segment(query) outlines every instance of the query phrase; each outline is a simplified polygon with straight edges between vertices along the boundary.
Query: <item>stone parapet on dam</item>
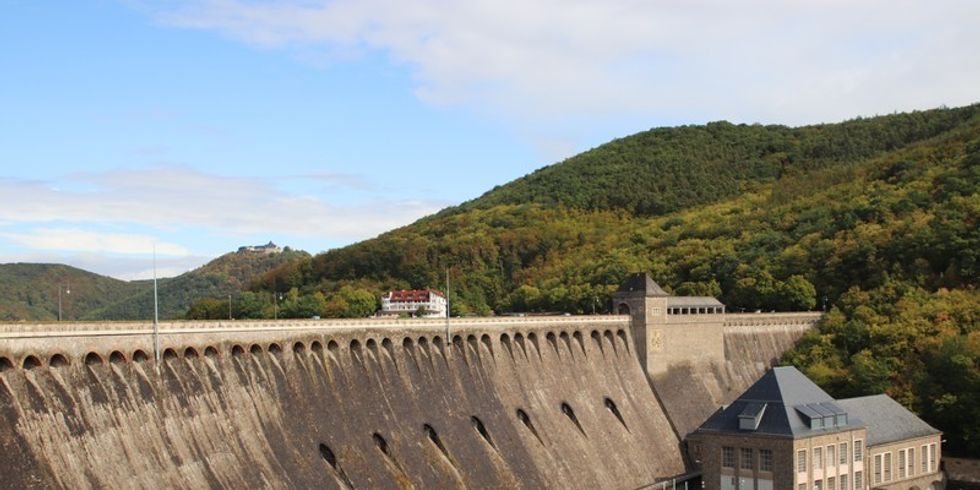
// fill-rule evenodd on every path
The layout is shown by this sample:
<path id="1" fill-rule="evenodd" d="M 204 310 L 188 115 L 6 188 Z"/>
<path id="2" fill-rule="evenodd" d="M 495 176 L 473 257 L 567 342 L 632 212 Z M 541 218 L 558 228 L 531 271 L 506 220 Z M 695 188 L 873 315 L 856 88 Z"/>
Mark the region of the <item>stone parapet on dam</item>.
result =
<path id="1" fill-rule="evenodd" d="M 788 327 L 799 327 L 807 329 L 815 325 L 824 314 L 821 312 L 773 312 L 771 313 L 728 313 L 724 315 L 723 323 L 728 331 L 733 331 L 742 327 L 769 327 L 773 326 Z"/>
<path id="2" fill-rule="evenodd" d="M 423 335 L 444 338 L 448 327 L 452 334 L 499 333 L 515 330 L 552 329 L 570 326 L 582 327 L 583 322 L 598 325 L 609 325 L 620 329 L 629 327 L 627 317 L 610 315 L 585 317 L 511 317 L 442 319 L 338 319 L 316 320 L 309 319 L 269 320 L 168 321 L 157 324 L 162 349 L 170 348 L 181 350 L 185 347 L 199 347 L 209 343 L 248 342 L 252 339 L 276 339 L 305 333 L 334 336 L 343 339 L 381 335 L 391 337 L 402 335 Z M 120 345 L 123 350 L 136 348 L 148 352 L 153 350 L 153 324 L 148 322 L 65 322 L 61 323 L 22 323 L 0 324 L 0 352 L 10 352 L 25 356 L 34 350 L 40 355 L 59 353 L 75 356 L 87 354 L 89 350 L 103 351 L 113 345 Z"/>

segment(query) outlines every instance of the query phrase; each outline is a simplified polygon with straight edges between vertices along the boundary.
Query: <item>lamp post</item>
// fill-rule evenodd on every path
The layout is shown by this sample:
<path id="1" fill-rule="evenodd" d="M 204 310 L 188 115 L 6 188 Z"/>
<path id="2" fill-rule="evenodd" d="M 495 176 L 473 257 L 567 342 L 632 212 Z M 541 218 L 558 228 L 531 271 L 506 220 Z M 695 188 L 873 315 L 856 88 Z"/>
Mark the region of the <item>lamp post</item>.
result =
<path id="1" fill-rule="evenodd" d="M 447 351 L 449 351 L 449 347 L 452 343 L 452 339 L 450 336 L 450 329 L 451 307 L 449 298 L 450 294 L 450 285 L 449 266 L 446 269 L 446 325 L 446 340 L 445 344 L 447 347 Z"/>
<path id="2" fill-rule="evenodd" d="M 70 295 L 70 284 L 60 285 L 59 283 L 58 288 L 58 320 L 59 322 L 63 320 L 62 305 L 62 289 L 64 289 L 66 295 Z"/>
<path id="3" fill-rule="evenodd" d="M 278 301 L 282 299 L 282 293 L 276 292 L 274 292 L 274 319 L 278 320 Z"/>
<path id="4" fill-rule="evenodd" d="M 159 332 L 159 319 L 158 296 L 157 270 L 156 265 L 156 245 L 154 242 L 153 249 L 153 298 L 154 306 L 153 329 L 153 342 L 155 366 L 158 374 L 160 374 L 161 364 L 161 358 Z"/>

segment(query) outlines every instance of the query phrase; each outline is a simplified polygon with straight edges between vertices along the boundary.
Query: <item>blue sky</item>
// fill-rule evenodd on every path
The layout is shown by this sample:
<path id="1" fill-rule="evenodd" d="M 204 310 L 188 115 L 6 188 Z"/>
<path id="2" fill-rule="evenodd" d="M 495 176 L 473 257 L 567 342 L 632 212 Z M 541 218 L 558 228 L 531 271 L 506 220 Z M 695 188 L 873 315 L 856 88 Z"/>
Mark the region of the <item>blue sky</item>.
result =
<path id="1" fill-rule="evenodd" d="M 0 0 L 0 262 L 62 262 L 122 278 L 147 277 L 151 250 L 156 246 L 162 275 L 178 274 L 241 245 L 270 241 L 316 252 L 369 238 L 606 141 L 652 127 L 725 119 L 738 122 L 805 124 L 945 105 L 960 105 L 980 101 L 978 3 L 967 1 L 745 1 L 702 0 L 689 2 L 558 0 L 523 1 L 285 0 L 263 2 L 231 0 L 96 0 L 80 2 Z"/>

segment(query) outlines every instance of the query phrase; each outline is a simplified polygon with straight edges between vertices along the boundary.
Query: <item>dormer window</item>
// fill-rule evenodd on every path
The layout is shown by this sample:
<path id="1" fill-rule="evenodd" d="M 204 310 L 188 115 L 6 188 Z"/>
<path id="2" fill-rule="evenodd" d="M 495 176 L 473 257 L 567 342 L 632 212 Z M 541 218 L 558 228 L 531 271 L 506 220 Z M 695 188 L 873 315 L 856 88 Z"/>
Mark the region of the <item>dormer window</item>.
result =
<path id="1" fill-rule="evenodd" d="M 746 406 L 738 416 L 739 422 L 739 429 L 742 430 L 754 431 L 758 429 L 760 423 L 765 411 L 767 404 L 765 403 L 749 403 Z"/>
<path id="2" fill-rule="evenodd" d="M 847 426 L 847 413 L 836 404 L 831 402 L 823 402 L 821 403 L 812 403 L 796 406 L 795 409 L 809 426 L 811 430 L 827 429 L 837 427 Z"/>

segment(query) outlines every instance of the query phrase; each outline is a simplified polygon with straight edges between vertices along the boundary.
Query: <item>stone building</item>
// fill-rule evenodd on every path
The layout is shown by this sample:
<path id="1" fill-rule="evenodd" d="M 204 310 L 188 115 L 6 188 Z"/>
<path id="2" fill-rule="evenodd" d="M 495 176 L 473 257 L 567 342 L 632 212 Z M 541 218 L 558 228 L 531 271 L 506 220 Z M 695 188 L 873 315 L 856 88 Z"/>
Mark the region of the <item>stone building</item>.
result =
<path id="1" fill-rule="evenodd" d="M 867 472 L 870 488 L 883 488 L 899 490 L 912 489 L 925 490 L 942 481 L 939 465 L 941 454 L 941 433 L 933 428 L 885 394 L 839 400 L 840 406 L 863 421 L 867 428 Z"/>
<path id="2" fill-rule="evenodd" d="M 649 375 L 654 376 L 666 372 L 668 368 L 680 362 L 696 363 L 698 362 L 724 361 L 724 340 L 725 306 L 714 297 L 672 296 L 665 291 L 646 273 L 632 275 L 612 296 L 615 312 L 631 316 L 631 329 L 638 352 L 639 360 Z"/>
<path id="3" fill-rule="evenodd" d="M 819 490 L 914 489 L 941 488 L 943 481 L 938 464 L 941 448 L 940 433 L 886 395 L 835 400 L 793 367 L 778 367 L 769 371 L 732 403 L 720 409 L 687 438 L 691 459 L 702 468 L 704 488 L 708 490 Z"/>
<path id="4" fill-rule="evenodd" d="M 381 309 L 380 314 L 384 316 L 405 314 L 414 315 L 420 311 L 424 311 L 423 318 L 440 318 L 446 316 L 447 308 L 447 301 L 445 296 L 441 291 L 429 289 L 430 290 L 400 290 L 390 291 L 381 297 Z"/>

